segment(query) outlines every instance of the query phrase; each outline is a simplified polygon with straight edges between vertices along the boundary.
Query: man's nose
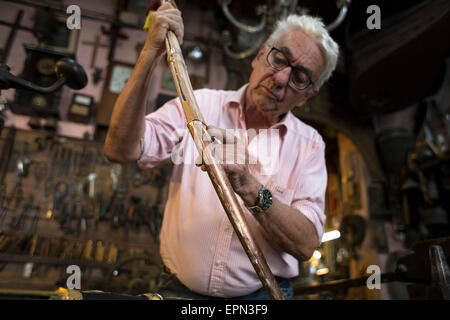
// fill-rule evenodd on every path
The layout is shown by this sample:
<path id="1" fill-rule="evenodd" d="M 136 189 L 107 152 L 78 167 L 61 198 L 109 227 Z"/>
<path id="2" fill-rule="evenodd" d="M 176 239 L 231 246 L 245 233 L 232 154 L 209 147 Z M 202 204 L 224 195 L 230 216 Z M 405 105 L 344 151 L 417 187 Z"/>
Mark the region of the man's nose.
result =
<path id="1" fill-rule="evenodd" d="M 284 86 L 288 84 L 291 71 L 291 67 L 289 66 L 287 66 L 287 67 L 279 71 L 275 72 L 275 73 L 273 76 L 274 79 L 276 84 L 282 86 Z"/>

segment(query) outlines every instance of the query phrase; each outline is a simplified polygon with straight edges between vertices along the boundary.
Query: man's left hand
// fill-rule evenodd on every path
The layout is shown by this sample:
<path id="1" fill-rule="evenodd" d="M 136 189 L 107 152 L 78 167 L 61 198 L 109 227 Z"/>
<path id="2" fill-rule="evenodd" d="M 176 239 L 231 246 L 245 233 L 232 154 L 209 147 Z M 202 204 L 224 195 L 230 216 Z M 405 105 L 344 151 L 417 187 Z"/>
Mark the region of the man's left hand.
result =
<path id="1" fill-rule="evenodd" d="M 214 140 L 214 151 L 215 157 L 219 164 L 222 164 L 225 171 L 234 191 L 239 195 L 247 206 L 252 206 L 256 204 L 258 198 L 258 194 L 261 184 L 252 175 L 249 170 L 249 164 L 256 163 L 255 159 L 250 156 L 243 140 L 232 133 L 231 131 L 212 126 L 208 126 L 208 132 Z M 202 163 L 200 158 L 196 160 L 196 165 L 201 167 L 202 171 L 206 171 L 206 164 Z"/>

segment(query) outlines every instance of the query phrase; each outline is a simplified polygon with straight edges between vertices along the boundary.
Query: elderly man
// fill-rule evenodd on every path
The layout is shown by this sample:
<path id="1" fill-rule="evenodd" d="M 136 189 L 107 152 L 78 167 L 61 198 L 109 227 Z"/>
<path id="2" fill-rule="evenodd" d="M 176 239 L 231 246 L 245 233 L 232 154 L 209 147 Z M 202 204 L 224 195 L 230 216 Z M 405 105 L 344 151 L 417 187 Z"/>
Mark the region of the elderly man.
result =
<path id="1" fill-rule="evenodd" d="M 224 91 L 205 89 L 195 91 L 196 99 L 212 136 L 226 144 L 227 129 L 241 129 L 231 143 L 245 145 L 244 151 L 233 158 L 239 160 L 224 165 L 226 172 L 244 210 L 249 228 L 286 297 L 293 297 L 291 279 L 298 276 L 298 260 L 307 260 L 320 244 L 325 222 L 324 199 L 327 177 L 324 154 L 325 145 L 321 137 L 316 131 L 293 116 L 290 110 L 296 106 L 301 106 L 318 93 L 321 86 L 330 76 L 335 67 L 338 55 L 338 45 L 331 39 L 320 20 L 306 16 L 290 16 L 279 24 L 252 62 L 253 71 L 248 84 L 237 91 Z M 265 291 L 237 237 L 232 228 L 206 173 L 196 168 L 193 162 L 183 161 L 174 165 L 162 226 L 160 253 L 165 266 L 161 291 L 162 295 L 199 299 L 227 298 L 240 299 L 268 299 Z M 155 112 L 145 116 L 145 109 L 151 76 L 165 50 L 164 38 L 168 29 L 173 30 L 181 44 L 183 36 L 183 23 L 180 12 L 168 4 L 163 4 L 152 16 L 147 39 L 134 70 L 116 103 L 105 143 L 104 153 L 110 160 L 124 163 L 137 161 L 140 166 L 149 168 L 173 155 L 174 150 L 185 159 L 196 157 L 195 146 L 187 130 L 180 132 L 187 125 L 179 99 L 171 100 Z M 271 141 L 269 150 L 264 147 L 267 140 Z M 247 160 L 256 157 L 254 163 Z"/>

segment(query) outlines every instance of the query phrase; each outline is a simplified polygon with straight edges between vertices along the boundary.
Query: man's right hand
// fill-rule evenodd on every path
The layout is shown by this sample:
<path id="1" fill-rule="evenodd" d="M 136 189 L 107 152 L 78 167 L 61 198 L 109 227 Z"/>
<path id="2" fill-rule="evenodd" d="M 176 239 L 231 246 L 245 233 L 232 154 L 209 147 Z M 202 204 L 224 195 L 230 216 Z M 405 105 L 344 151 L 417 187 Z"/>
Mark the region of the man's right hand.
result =
<path id="1" fill-rule="evenodd" d="M 165 51 L 165 37 L 168 30 L 170 30 L 174 32 L 181 46 L 184 33 L 184 26 L 180 11 L 172 6 L 169 2 L 166 2 L 158 8 L 158 10 L 152 13 L 150 19 L 148 32 L 144 47 L 143 52 L 150 50 L 156 53 L 159 58 Z"/>

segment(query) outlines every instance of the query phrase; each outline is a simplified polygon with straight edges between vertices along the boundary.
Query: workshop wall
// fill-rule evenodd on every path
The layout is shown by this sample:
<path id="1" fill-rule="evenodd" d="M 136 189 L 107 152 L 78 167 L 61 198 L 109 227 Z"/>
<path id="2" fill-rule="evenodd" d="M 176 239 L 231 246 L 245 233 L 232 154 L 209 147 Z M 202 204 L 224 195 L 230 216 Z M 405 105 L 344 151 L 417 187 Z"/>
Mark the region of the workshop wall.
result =
<path id="1" fill-rule="evenodd" d="M 98 19 L 82 18 L 81 29 L 61 33 L 59 29 L 47 28 L 56 39 L 61 35 L 69 40 L 63 45 L 39 43 L 34 33 L 40 27 L 34 23 L 39 10 L 34 7 L 0 0 L 0 22 L 13 24 L 21 10 L 23 15 L 5 62 L 14 75 L 40 68 L 37 63 L 24 69 L 27 56 L 24 44 L 71 54 L 86 69 L 88 86 L 76 91 L 63 86 L 55 106 L 58 116 L 54 130 L 48 116 L 13 111 L 11 107 L 31 110 L 32 100 L 17 102 L 18 91 L 11 89 L 0 92 L 9 101 L 3 114 L 6 122 L 0 139 L 0 288 L 52 290 L 66 285 L 68 265 L 77 265 L 82 269 L 82 290 L 95 289 L 135 295 L 142 292 L 151 292 L 162 266 L 159 255 L 159 230 L 166 200 L 172 165 L 169 160 L 152 169 L 143 170 L 135 164 L 121 165 L 109 162 L 101 153 L 113 106 L 138 57 L 147 35 L 141 28 L 148 1 L 77 0 L 52 1 L 53 6 L 78 4 L 82 14 Z M 318 95 L 292 112 L 295 116 L 317 129 L 325 140 L 328 177 L 325 208 L 327 219 L 324 231 L 342 230 L 343 220 L 349 216 L 363 217 L 367 223 L 364 241 L 353 249 L 345 236 L 323 243 L 310 260 L 300 264 L 303 269 L 297 283 L 309 286 L 331 281 L 366 276 L 367 265 L 378 265 L 383 273 L 396 271 L 397 257 L 409 251 L 413 243 L 445 236 L 448 244 L 450 196 L 448 116 L 448 80 L 441 85 L 441 99 L 415 102 L 400 109 L 393 101 L 399 96 L 408 96 L 408 90 L 388 90 L 371 102 L 361 88 L 378 88 L 379 80 L 352 79 L 351 64 L 359 65 L 370 46 L 357 48 L 346 43 L 353 38 L 351 25 L 347 24 L 333 33 L 339 41 L 342 53 L 336 72 Z M 183 52 L 193 88 L 236 89 L 248 80 L 252 56 L 238 60 L 225 55 L 220 31 L 237 29 L 208 6 L 206 1 L 182 1 L 185 30 Z M 166 60 L 162 58 L 151 79 L 146 111 L 150 113 L 177 95 Z M 318 294 L 307 299 L 384 299 L 397 298 L 385 284 L 379 292 L 362 289 Z M 255 35 L 233 33 L 239 41 L 231 47 L 240 52 L 251 45 Z M 92 98 L 85 114 L 75 107 L 75 95 Z M 6 49 L 11 28 L 0 24 L 0 50 Z M 204 59 L 191 58 L 196 46 L 202 50 Z M 406 61 L 403 56 L 385 64 L 395 66 Z M 379 39 L 368 36 L 366 40 L 379 47 Z M 127 7 L 116 17 L 116 4 Z M 348 10 L 354 24 L 357 10 Z M 59 14 L 64 29 L 67 13 Z M 355 104 L 355 96 L 369 101 Z M 374 65 L 370 73 L 378 74 L 379 66 Z M 450 80 L 450 61 L 445 77 Z M 416 274 L 428 276 L 429 269 Z M 234 1 L 245 7 L 251 3 Z M 385 68 L 390 76 L 395 68 Z M 401 86 L 409 82 L 395 81 Z"/>
<path id="2" fill-rule="evenodd" d="M 108 61 L 110 37 L 106 32 L 110 29 L 110 25 L 105 22 L 84 18 L 81 22 L 81 29 L 72 31 L 77 34 L 74 53 L 77 61 L 84 67 L 88 77 L 88 85 L 75 93 L 92 96 L 97 110 L 102 109 L 102 100 L 104 93 L 108 88 L 107 78 L 108 70 L 116 64 L 123 64 L 132 67 L 135 63 L 147 35 L 143 30 L 127 27 L 122 27 L 116 42 L 113 56 Z M 183 51 L 196 45 L 201 47 L 206 54 L 206 60 L 196 63 L 186 58 L 186 63 L 194 88 L 201 87 L 220 89 L 224 89 L 227 82 L 227 72 L 223 63 L 222 49 L 214 45 L 220 38 L 213 12 L 200 9 L 196 7 L 187 7 L 183 13 L 185 24 L 185 33 Z M 64 86 L 58 107 L 60 119 L 56 133 L 70 137 L 95 139 L 98 122 L 94 112 L 88 123 L 80 123 L 67 120 L 67 113 L 75 91 Z M 170 73 L 164 57 L 155 72 L 150 84 L 151 88 L 159 88 L 149 93 L 147 112 L 153 111 L 169 98 L 176 97 L 176 92 L 173 86 Z M 26 55 L 23 44 L 39 45 L 37 41 L 31 32 L 19 29 L 13 42 L 12 49 L 5 63 L 11 68 L 11 73 L 17 75 L 22 72 Z M 9 2 L 0 2 L 0 20 L 13 23 L 18 11 L 22 9 L 24 13 L 21 24 L 24 27 L 33 28 L 36 9 L 30 7 Z M 101 12 L 106 16 L 114 16 L 115 6 L 113 1 L 71 1 L 65 0 L 66 5 L 78 4 L 81 9 L 81 13 L 88 15 L 92 11 Z M 19 128 L 29 129 L 28 122 L 31 117 L 13 113 L 6 110 L 6 126 L 14 125 Z M 132 12 L 122 12 L 120 16 L 121 20 L 129 23 L 138 25 L 139 21 L 138 16 Z M 6 26 L 0 26 L 0 46 L 4 46 L 8 37 L 10 28 Z M 2 91 L 2 95 L 10 101 L 14 100 L 15 89 Z M 103 108 L 112 109 L 116 95 L 109 100 L 105 99 L 108 105 Z M 98 38 L 100 45 L 97 49 L 95 56 L 93 42 Z M 101 120 L 101 125 L 107 126 L 109 121 Z M 69 16 L 61 14 L 63 18 Z M 94 81 L 95 76 L 99 78 Z"/>
<path id="3" fill-rule="evenodd" d="M 82 288 L 101 289 L 114 284 L 107 278 L 120 262 L 138 256 L 144 256 L 148 261 L 140 259 L 147 267 L 139 267 L 140 272 L 149 271 L 140 277 L 149 281 L 158 276 L 161 266 L 159 255 L 159 236 L 171 167 L 170 163 L 163 163 L 155 169 L 141 171 L 136 164 L 122 165 L 109 163 L 101 154 L 102 144 L 94 141 L 83 141 L 55 136 L 50 138 L 45 131 L 30 131 L 5 128 L 2 133 L 2 148 L 6 144 L 11 132 L 15 132 L 14 143 L 1 194 L 0 235 L 0 287 L 24 289 L 54 290 L 59 286 L 65 286 L 67 265 L 78 265 L 84 274 Z M 116 290 L 130 292 L 127 286 L 132 279 L 113 278 L 120 286 Z M 21 174 L 17 166 L 21 162 L 25 169 Z M 129 278 L 133 276 L 127 268 Z M 131 268 L 131 264 L 123 267 Z"/>
<path id="4" fill-rule="evenodd" d="M 95 112 L 101 104 L 108 86 L 108 71 L 115 63 L 133 67 L 147 35 L 143 30 L 127 27 L 121 28 L 112 57 L 108 60 L 110 37 L 104 32 L 110 30 L 110 23 L 83 18 L 80 30 L 75 30 L 76 38 L 73 54 L 86 71 L 88 78 L 87 87 L 77 91 L 64 87 L 58 104 L 59 118 L 55 132 L 44 130 L 45 118 L 38 118 L 42 127 L 32 129 L 28 123 L 33 116 L 4 111 L 5 127 L 1 134 L 0 147 L 4 151 L 11 131 L 15 132 L 2 191 L 0 195 L 1 208 L 0 253 L 0 288 L 52 290 L 64 285 L 67 278 L 66 267 L 70 265 L 80 266 L 82 273 L 82 288 L 105 290 L 133 294 L 149 292 L 161 267 L 159 256 L 159 230 L 167 195 L 168 181 L 171 171 L 171 162 L 165 162 L 152 170 L 141 170 L 136 164 L 122 165 L 110 163 L 102 154 L 104 131 L 109 123 L 98 123 Z M 186 23 L 183 50 L 199 45 L 207 55 L 202 62 L 185 61 L 194 87 L 224 89 L 227 81 L 227 73 L 222 61 L 222 50 L 211 44 L 219 39 L 213 13 L 191 6 L 182 12 Z M 169 97 L 176 97 L 167 63 L 163 57 L 151 81 L 147 112 L 153 111 Z M 14 75 L 21 75 L 26 58 L 24 44 L 38 46 L 38 41 L 32 32 L 18 29 L 6 62 Z M 12 23 L 21 9 L 23 13 L 20 26 L 34 29 L 35 8 L 10 2 L 0 2 L 0 20 Z M 97 108 L 86 123 L 68 120 L 68 113 L 74 93 L 91 96 Z M 78 4 L 82 14 L 100 13 L 113 18 L 115 11 L 115 1 L 63 1 L 67 5 Z M 130 12 L 121 12 L 121 21 L 139 25 L 139 16 Z M 5 47 L 11 28 L 0 25 L 0 47 Z M 2 96 L 14 103 L 16 90 L 2 90 Z M 19 173 L 17 164 L 25 159 L 29 162 L 26 173 Z M 90 198 L 90 174 L 96 174 L 94 196 Z M 95 53 L 92 43 L 97 39 L 101 42 Z M 119 270 L 119 275 L 112 276 L 113 270 Z M 115 100 L 108 100 L 111 108 Z M 127 265 L 117 265 L 124 261 Z"/>

